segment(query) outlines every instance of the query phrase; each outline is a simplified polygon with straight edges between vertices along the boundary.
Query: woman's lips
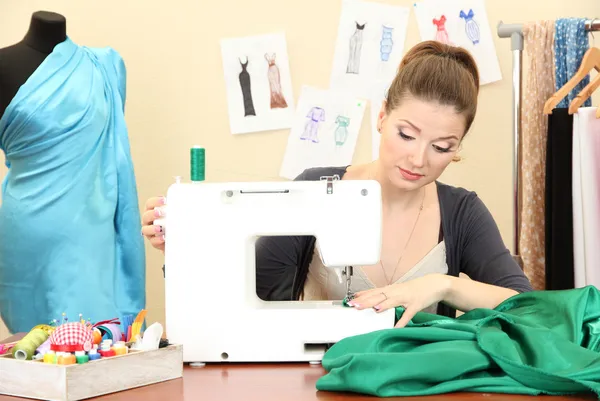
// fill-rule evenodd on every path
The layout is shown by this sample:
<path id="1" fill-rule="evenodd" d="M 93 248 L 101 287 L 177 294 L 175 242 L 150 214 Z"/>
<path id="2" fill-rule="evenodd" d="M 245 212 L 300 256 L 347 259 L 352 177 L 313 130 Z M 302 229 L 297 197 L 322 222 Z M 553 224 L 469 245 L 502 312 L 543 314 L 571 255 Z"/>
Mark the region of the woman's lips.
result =
<path id="1" fill-rule="evenodd" d="M 399 170 L 402 176 L 406 179 L 411 181 L 415 181 L 420 179 L 424 175 L 414 173 L 408 170 L 407 170 L 400 168 L 399 169 Z"/>

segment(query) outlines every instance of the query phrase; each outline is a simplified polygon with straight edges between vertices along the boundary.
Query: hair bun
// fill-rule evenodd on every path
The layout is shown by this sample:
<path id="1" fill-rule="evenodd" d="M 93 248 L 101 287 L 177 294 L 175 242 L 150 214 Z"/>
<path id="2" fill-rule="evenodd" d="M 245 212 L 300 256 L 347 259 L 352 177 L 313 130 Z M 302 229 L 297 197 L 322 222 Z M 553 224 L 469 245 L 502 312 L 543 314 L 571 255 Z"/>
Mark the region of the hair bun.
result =
<path id="1" fill-rule="evenodd" d="M 477 65 L 473 57 L 470 52 L 463 48 L 442 43 L 438 41 L 430 40 L 421 42 L 412 47 L 404 56 L 400 63 L 399 68 L 402 68 L 414 61 L 419 59 L 431 57 L 443 57 L 452 59 L 464 67 L 471 75 L 474 81 L 476 88 L 479 89 L 479 73 Z"/>

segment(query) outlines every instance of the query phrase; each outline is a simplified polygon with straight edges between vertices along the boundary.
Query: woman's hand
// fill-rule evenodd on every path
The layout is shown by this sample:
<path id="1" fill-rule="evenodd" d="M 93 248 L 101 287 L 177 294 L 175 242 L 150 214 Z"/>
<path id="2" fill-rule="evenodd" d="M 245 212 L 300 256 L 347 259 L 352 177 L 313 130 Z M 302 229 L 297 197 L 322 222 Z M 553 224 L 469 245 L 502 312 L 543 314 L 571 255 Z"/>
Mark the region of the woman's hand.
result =
<path id="1" fill-rule="evenodd" d="M 164 252 L 164 228 L 159 225 L 154 225 L 154 221 L 157 219 L 163 218 L 165 210 L 161 207 L 165 205 L 165 197 L 152 197 L 146 203 L 146 209 L 142 216 L 142 234 L 148 239 L 152 246 Z"/>
<path id="2" fill-rule="evenodd" d="M 402 306 L 405 310 L 401 318 L 397 323 L 395 327 L 403 327 L 419 312 L 435 303 L 442 301 L 449 290 L 450 285 L 450 281 L 446 275 L 438 274 L 430 274 L 406 282 L 393 284 L 385 287 L 362 291 L 355 294 L 355 297 L 347 304 L 361 310 L 367 308 L 374 308 L 377 312 L 381 312 L 391 308 Z"/>

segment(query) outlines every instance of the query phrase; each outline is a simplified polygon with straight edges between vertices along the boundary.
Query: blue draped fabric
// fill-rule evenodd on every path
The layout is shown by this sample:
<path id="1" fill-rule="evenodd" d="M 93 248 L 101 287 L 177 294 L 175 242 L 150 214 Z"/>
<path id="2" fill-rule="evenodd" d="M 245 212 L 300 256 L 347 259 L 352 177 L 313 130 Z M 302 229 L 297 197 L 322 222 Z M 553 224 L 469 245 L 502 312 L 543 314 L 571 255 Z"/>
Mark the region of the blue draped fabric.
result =
<path id="1" fill-rule="evenodd" d="M 555 21 L 555 42 L 554 46 L 555 54 L 555 88 L 557 91 L 567 83 L 575 74 L 579 69 L 584 55 L 589 48 L 589 34 L 585 29 L 585 18 L 562 18 Z M 590 82 L 589 73 L 586 78 L 580 81 L 566 97 L 562 99 L 556 108 L 568 108 L 571 102 Z M 591 98 L 584 102 L 581 107 L 591 107 Z"/>
<path id="2" fill-rule="evenodd" d="M 137 313 L 145 307 L 145 257 L 136 184 L 124 114 L 126 91 L 126 70 L 123 61 L 117 52 L 109 48 L 86 48 L 68 39 L 58 45 L 20 89 L 0 120 L 0 147 L 5 154 L 8 173 L 2 184 L 2 203 L 0 207 L 0 313 L 9 330 L 14 333 L 28 331 L 37 324 L 43 324 L 66 313 L 70 321 L 77 319 L 80 313 L 92 322 Z"/>

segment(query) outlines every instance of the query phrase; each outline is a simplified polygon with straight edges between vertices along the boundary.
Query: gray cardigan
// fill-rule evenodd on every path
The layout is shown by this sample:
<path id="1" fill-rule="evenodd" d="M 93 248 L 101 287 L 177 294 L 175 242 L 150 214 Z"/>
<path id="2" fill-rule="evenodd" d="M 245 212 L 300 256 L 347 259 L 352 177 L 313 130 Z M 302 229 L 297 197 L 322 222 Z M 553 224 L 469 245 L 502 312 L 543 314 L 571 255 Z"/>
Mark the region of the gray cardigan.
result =
<path id="1" fill-rule="evenodd" d="M 450 276 L 458 276 L 462 271 L 472 279 L 481 282 L 512 289 L 518 292 L 532 291 L 531 284 L 504 244 L 497 226 L 490 212 L 476 194 L 464 189 L 436 182 L 441 212 L 441 226 L 440 235 L 445 241 L 448 272 Z M 314 253 L 315 238 L 311 236 L 274 236 L 259 238 L 256 243 L 257 295 L 264 300 L 297 300 L 304 286 L 308 272 L 308 267 Z M 295 180 L 318 180 L 323 176 L 339 175 L 342 179 L 347 167 L 319 167 L 307 169 Z M 437 313 L 446 316 L 455 316 L 456 310 L 440 302 Z"/>

